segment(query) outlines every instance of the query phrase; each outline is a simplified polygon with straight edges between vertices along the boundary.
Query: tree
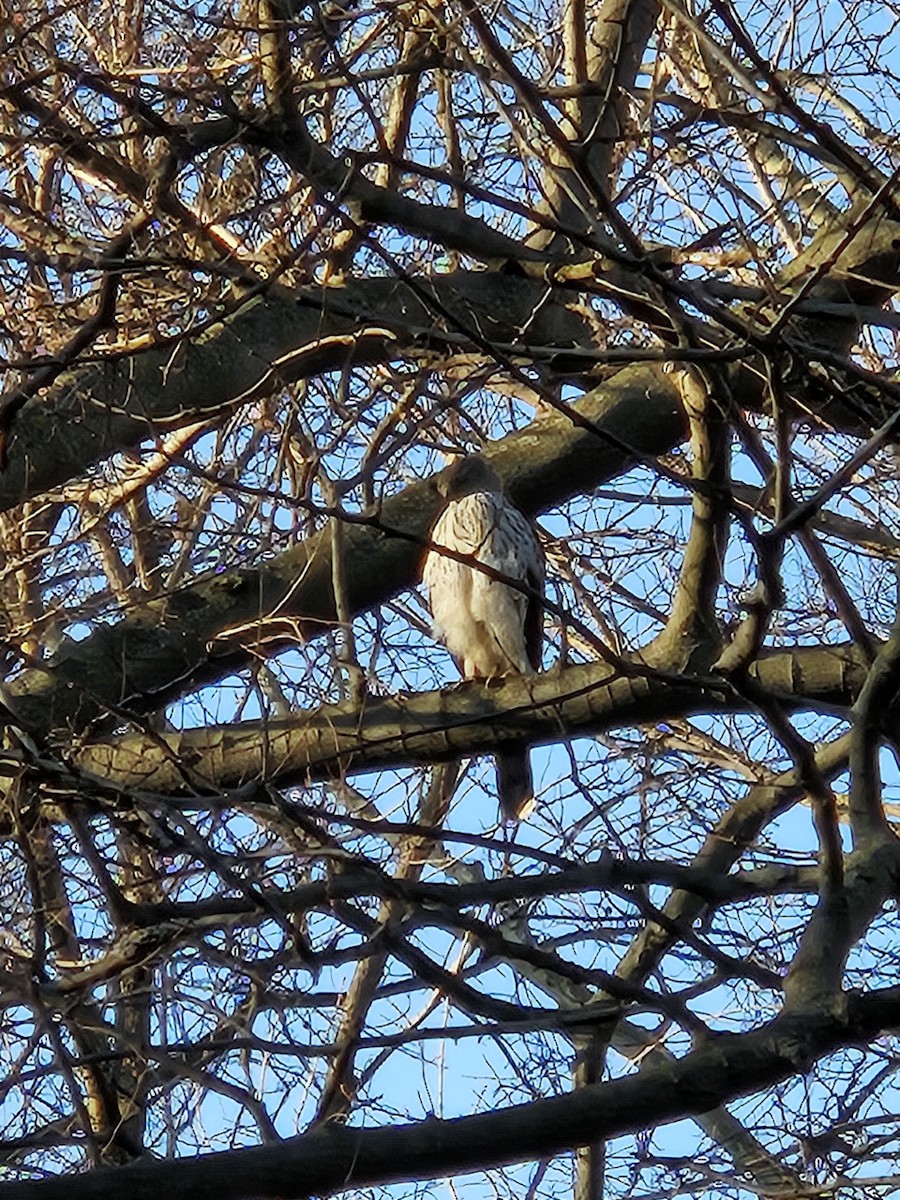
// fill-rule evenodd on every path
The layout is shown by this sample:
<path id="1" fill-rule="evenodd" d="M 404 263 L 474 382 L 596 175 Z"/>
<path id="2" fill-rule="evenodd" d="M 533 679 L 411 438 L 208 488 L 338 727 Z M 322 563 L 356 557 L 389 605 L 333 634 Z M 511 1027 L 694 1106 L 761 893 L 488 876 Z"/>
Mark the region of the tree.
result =
<path id="1" fill-rule="evenodd" d="M 897 1188 L 895 912 L 900 855 L 893 827 L 898 670 L 896 508 L 898 205 L 894 148 L 896 20 L 891 6 L 611 0 L 535 5 L 425 2 L 353 6 L 271 0 L 217 5 L 44 3 L 2 7 L 2 346 L 8 385 L 0 402 L 3 682 L 1 1197 L 301 1197 L 465 1174 L 505 1196 L 878 1196 Z M 432 638 L 417 575 L 440 500 L 434 480 L 458 453 L 483 453 L 540 531 L 549 562 L 544 670 L 534 677 L 456 684 L 448 655 Z M 491 752 L 522 740 L 532 745 L 538 808 L 516 829 L 499 824 Z"/>

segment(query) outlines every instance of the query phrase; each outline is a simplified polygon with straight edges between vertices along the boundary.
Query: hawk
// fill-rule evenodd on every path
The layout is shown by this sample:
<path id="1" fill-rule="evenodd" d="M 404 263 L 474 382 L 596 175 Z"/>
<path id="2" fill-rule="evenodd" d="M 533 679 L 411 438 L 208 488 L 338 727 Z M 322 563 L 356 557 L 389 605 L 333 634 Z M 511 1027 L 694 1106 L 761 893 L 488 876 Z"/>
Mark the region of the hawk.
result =
<path id="1" fill-rule="evenodd" d="M 545 570 L 543 553 L 530 522 L 505 498 L 498 475 L 481 457 L 473 456 L 458 461 L 441 478 L 437 487 L 448 501 L 431 532 L 433 547 L 426 556 L 422 577 L 428 588 L 435 636 L 444 643 L 457 662 L 463 677 L 491 679 L 517 673 L 530 674 L 540 668 Z M 516 820 L 527 814 L 534 797 L 527 744 L 517 743 L 499 749 L 496 755 L 499 800 L 504 819 Z M 492 575 L 440 552 L 441 546 L 492 569 Z M 520 591 L 498 580 L 496 573 L 525 585 L 531 594 Z"/>

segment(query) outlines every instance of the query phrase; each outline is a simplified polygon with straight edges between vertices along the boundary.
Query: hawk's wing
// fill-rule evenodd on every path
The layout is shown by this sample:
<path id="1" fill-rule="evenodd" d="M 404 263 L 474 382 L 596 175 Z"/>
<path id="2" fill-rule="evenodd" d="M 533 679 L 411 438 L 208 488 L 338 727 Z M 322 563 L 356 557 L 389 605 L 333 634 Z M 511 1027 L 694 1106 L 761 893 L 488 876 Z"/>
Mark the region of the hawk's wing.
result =
<path id="1" fill-rule="evenodd" d="M 524 642 L 525 669 L 539 670 L 541 663 L 543 608 L 539 598 L 543 596 L 545 575 L 544 556 L 532 526 L 520 511 L 499 494 L 483 495 L 491 504 L 491 530 L 476 558 L 503 575 L 522 583 L 538 596 L 532 596 L 508 587 L 482 573 L 474 588 L 499 592 L 490 608 L 496 612 L 512 604 L 519 633 Z"/>
<path id="2" fill-rule="evenodd" d="M 435 549 L 428 553 L 423 572 L 438 633 L 455 656 L 462 661 L 464 674 L 494 676 L 540 668 L 542 607 L 538 599 L 511 588 L 491 574 L 476 569 Z M 545 559 L 529 521 L 499 493 L 479 492 L 450 502 L 435 525 L 431 538 L 436 547 L 445 547 L 537 592 L 543 594 Z"/>

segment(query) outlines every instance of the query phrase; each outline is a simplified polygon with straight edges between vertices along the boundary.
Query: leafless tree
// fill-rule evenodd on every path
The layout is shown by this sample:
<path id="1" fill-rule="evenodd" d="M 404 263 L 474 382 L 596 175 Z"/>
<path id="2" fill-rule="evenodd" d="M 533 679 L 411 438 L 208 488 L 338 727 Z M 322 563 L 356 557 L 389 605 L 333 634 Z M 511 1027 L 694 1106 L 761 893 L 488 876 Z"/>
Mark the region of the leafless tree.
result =
<path id="1" fill-rule="evenodd" d="M 900 1188 L 896 809 L 900 643 L 897 600 L 900 226 L 897 72 L 900 10 L 885 1 L 617 0 L 184 3 L 180 0 L 0 0 L 0 356 L 2 715 L 0 842 L 0 1199 L 302 1197 L 390 1190 L 518 1197 L 884 1197 Z M 482 451 L 519 508 L 537 521 L 549 566 L 542 673 L 462 685 L 431 631 L 418 577 L 448 460 Z M 531 744 L 538 806 L 517 828 L 499 822 L 491 752 L 511 742 Z"/>

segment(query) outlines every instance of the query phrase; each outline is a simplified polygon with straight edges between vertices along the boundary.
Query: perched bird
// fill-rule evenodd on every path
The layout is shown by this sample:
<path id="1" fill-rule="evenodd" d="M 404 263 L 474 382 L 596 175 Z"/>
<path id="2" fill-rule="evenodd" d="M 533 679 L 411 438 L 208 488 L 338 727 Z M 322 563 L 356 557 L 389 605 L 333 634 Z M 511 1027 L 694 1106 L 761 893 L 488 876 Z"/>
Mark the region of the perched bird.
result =
<path id="1" fill-rule="evenodd" d="M 504 496 L 500 478 L 482 457 L 472 456 L 456 462 L 442 477 L 438 485 L 447 502 L 430 534 L 433 547 L 426 556 L 422 577 L 428 588 L 434 632 L 455 658 L 464 678 L 492 679 L 516 673 L 531 674 L 540 668 L 543 612 L 541 602 L 545 576 L 544 556 L 531 524 Z M 519 742 L 497 748 L 496 758 L 499 798 L 504 818 L 514 821 L 527 814 L 533 801 L 533 788 L 527 744 Z M 526 594 L 498 580 L 498 574 L 524 585 L 533 594 Z M 441 546 L 467 558 L 465 562 L 442 553 Z M 485 564 L 493 574 L 471 567 L 470 562 Z"/>

